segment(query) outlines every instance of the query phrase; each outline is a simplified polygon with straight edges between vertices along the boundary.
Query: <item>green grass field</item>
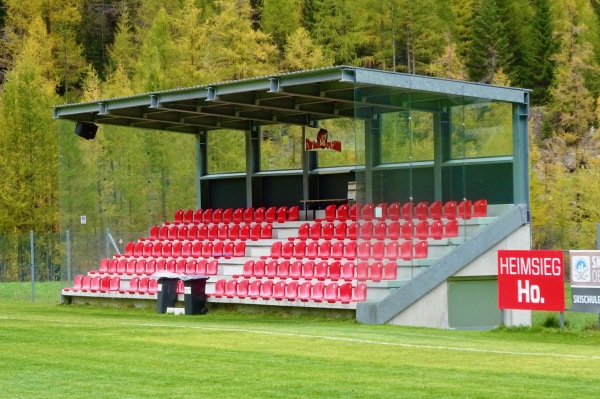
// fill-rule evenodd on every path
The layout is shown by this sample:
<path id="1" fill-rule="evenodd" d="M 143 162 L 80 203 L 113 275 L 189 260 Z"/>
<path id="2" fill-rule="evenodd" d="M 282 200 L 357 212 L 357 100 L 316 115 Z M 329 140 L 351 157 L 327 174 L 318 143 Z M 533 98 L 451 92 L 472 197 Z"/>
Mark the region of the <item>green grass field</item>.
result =
<path id="1" fill-rule="evenodd" d="M 9 299 L 9 292 L 20 290 L 3 282 L 0 288 L 0 391 L 5 398 L 353 398 L 575 398 L 596 397 L 600 379 L 600 332 L 589 330 L 577 331 L 539 328 L 486 331 L 457 331 L 363 325 L 353 321 L 301 316 L 240 314 L 216 310 L 205 316 L 158 315 L 151 309 L 121 309 L 84 306 L 59 305 L 51 299 L 43 303 Z"/>

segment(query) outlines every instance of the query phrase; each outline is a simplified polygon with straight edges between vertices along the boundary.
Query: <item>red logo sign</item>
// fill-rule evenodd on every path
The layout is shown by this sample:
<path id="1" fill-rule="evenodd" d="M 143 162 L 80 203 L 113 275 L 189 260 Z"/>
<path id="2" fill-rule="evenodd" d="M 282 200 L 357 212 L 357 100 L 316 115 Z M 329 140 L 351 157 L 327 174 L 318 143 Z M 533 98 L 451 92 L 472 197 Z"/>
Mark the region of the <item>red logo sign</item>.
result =
<path id="1" fill-rule="evenodd" d="M 498 250 L 498 280 L 499 308 L 506 309 L 561 311 L 565 311 L 564 284 L 564 263 L 563 252 L 559 250 Z"/>
<path id="2" fill-rule="evenodd" d="M 329 138 L 329 134 L 327 130 L 322 127 L 317 133 L 315 142 L 307 138 L 306 137 L 305 144 L 305 151 L 314 151 L 329 150 L 341 152 L 342 147 L 341 142 L 336 140 L 330 141 Z"/>

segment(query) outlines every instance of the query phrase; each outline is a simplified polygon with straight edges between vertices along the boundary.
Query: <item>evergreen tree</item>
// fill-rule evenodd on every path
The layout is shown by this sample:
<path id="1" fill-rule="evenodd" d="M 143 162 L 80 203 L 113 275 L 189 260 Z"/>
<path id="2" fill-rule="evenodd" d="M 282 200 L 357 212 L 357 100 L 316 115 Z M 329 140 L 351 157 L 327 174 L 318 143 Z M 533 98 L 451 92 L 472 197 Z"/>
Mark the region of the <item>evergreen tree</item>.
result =
<path id="1" fill-rule="evenodd" d="M 294 71 L 323 67 L 332 65 L 332 60 L 328 60 L 323 54 L 321 47 L 314 44 L 306 30 L 302 28 L 298 28 L 294 33 L 289 36 L 285 49 L 285 57 L 282 65 L 285 70 Z"/>
<path id="2" fill-rule="evenodd" d="M 302 8 L 300 0 L 263 0 L 263 5 L 261 15 L 261 29 L 272 37 L 276 45 L 281 49 L 285 46 L 287 37 L 297 30 L 300 26 L 300 21 Z"/>
<path id="3" fill-rule="evenodd" d="M 532 4 L 535 13 L 532 25 L 532 40 L 530 41 L 533 48 L 533 62 L 528 65 L 529 69 L 527 76 L 528 80 L 523 83 L 524 87 L 532 89 L 531 99 L 532 105 L 539 105 L 547 103 L 550 99 L 549 92 L 550 86 L 553 80 L 555 66 L 553 58 L 558 47 L 554 37 L 554 26 L 550 8 L 549 0 L 535 0 Z"/>

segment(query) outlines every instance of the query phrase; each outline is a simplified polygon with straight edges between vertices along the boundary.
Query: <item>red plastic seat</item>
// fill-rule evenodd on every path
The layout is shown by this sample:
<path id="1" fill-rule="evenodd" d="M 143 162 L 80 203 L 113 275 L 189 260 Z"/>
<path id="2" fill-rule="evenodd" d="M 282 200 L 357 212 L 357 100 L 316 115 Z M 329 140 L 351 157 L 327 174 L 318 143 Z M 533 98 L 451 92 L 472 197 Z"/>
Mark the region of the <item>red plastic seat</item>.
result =
<path id="1" fill-rule="evenodd" d="M 294 255 L 294 250 L 295 246 L 294 242 L 289 241 L 282 244 L 281 257 L 285 259 L 289 259 L 293 257 Z"/>
<path id="2" fill-rule="evenodd" d="M 149 257 L 156 256 L 160 256 L 160 252 L 156 255 L 153 253 L 154 249 L 153 249 L 155 244 L 158 244 L 159 248 L 161 248 L 161 253 L 162 251 L 162 247 L 161 242 L 154 243 L 150 242 L 146 242 L 143 244 L 142 255 L 140 256 Z"/>
<path id="3" fill-rule="evenodd" d="M 310 280 L 314 278 L 315 261 L 309 261 L 302 264 L 302 275 L 301 277 L 306 280 Z"/>
<path id="4" fill-rule="evenodd" d="M 188 239 L 188 235 L 189 229 L 187 225 L 182 225 L 178 227 L 176 235 L 176 239 L 179 240 L 186 240 Z"/>
<path id="5" fill-rule="evenodd" d="M 487 211 L 488 201 L 484 199 L 482 199 L 474 202 L 473 207 L 473 216 L 476 217 L 487 217 Z"/>
<path id="6" fill-rule="evenodd" d="M 125 272 L 127 275 L 131 275 L 136 274 L 137 265 L 138 261 L 134 258 L 131 258 L 127 260 L 127 263 Z M 143 260 L 145 263 L 145 258 L 144 260 L 143 258 L 139 260 Z"/>
<path id="7" fill-rule="evenodd" d="M 182 243 L 181 256 L 184 257 L 192 257 L 192 243 L 191 241 L 187 241 Z"/>
<path id="8" fill-rule="evenodd" d="M 167 272 L 174 273 L 175 273 L 176 264 L 176 260 L 174 259 L 167 259 L 165 268 Z"/>
<path id="9" fill-rule="evenodd" d="M 369 276 L 372 281 L 377 282 L 381 281 L 383 277 L 383 263 L 378 261 L 370 265 L 369 272 Z"/>
<path id="10" fill-rule="evenodd" d="M 348 226 L 346 235 L 348 239 L 352 240 L 356 240 L 358 237 L 358 222 L 353 222 L 348 225 Z"/>
<path id="11" fill-rule="evenodd" d="M 133 254 L 134 242 L 127 242 L 125 246 L 124 256 L 132 256 Z M 154 227 L 156 227 L 155 225 Z"/>
<path id="12" fill-rule="evenodd" d="M 232 222 L 238 224 L 242 222 L 243 221 L 243 217 L 244 209 L 242 208 L 237 208 L 233 211 L 233 215 Z"/>
<path id="13" fill-rule="evenodd" d="M 338 301 L 339 297 L 339 293 L 338 292 L 339 288 L 337 283 L 335 282 L 331 282 L 333 283 L 330 283 L 325 286 L 323 299 L 328 302 L 330 303 L 334 303 Z"/>
<path id="14" fill-rule="evenodd" d="M 259 207 L 255 209 L 254 214 L 254 221 L 259 224 L 264 222 L 265 221 L 265 217 L 266 211 L 265 207 Z"/>
<path id="15" fill-rule="evenodd" d="M 293 206 L 288 209 L 288 211 L 287 220 L 291 221 L 295 221 L 299 220 L 299 206 Z"/>
<path id="16" fill-rule="evenodd" d="M 236 240 L 238 240 L 240 237 L 240 225 L 236 224 L 231 224 L 229 227 L 229 239 Z"/>
<path id="17" fill-rule="evenodd" d="M 296 280 L 300 279 L 302 276 L 302 268 L 303 262 L 299 260 L 297 260 L 290 264 L 289 273 L 289 278 Z"/>
<path id="18" fill-rule="evenodd" d="M 370 221 L 369 221 L 362 223 L 360 226 L 359 236 L 360 238 L 365 240 L 369 240 L 373 238 L 373 223 Z"/>
<path id="19" fill-rule="evenodd" d="M 232 280 L 228 280 L 226 283 L 225 290 L 225 296 L 228 298 L 232 298 L 236 296 L 237 290 L 237 280 L 233 279 Z"/>
<path id="20" fill-rule="evenodd" d="M 435 220 L 430 224 L 430 228 L 429 237 L 438 240 L 443 238 L 444 234 L 444 223 L 440 220 Z"/>
<path id="21" fill-rule="evenodd" d="M 326 240 L 330 240 L 333 238 L 334 234 L 334 224 L 331 222 L 329 222 L 324 225 L 321 233 L 321 237 Z"/>
<path id="22" fill-rule="evenodd" d="M 180 241 L 175 241 L 174 243 L 173 241 L 172 247 L 171 256 L 175 257 L 179 257 L 182 256 L 182 242 Z"/>
<path id="23" fill-rule="evenodd" d="M 419 220 L 424 220 L 428 219 L 429 215 L 429 206 L 428 202 L 419 202 L 415 207 L 414 209 L 415 215 Z"/>
<path id="24" fill-rule="evenodd" d="M 243 241 L 246 240 L 250 239 L 251 231 L 250 225 L 248 224 L 242 224 L 244 225 L 239 225 L 239 231 L 238 238 Z"/>
<path id="25" fill-rule="evenodd" d="M 156 271 L 156 265 L 157 261 L 154 259 L 147 259 L 145 263 L 145 274 L 150 275 L 154 274 Z M 136 264 L 136 269 L 142 265 L 141 259 L 138 259 L 137 266 Z"/>
<path id="26" fill-rule="evenodd" d="M 149 231 L 149 238 L 150 240 L 154 240 L 158 239 L 158 235 L 159 227 L 158 225 L 155 225 L 151 227 Z M 129 253 L 129 254 L 133 255 L 133 252 Z M 126 253 L 127 255 L 127 250 Z"/>
<path id="27" fill-rule="evenodd" d="M 244 242 L 232 242 L 233 244 L 233 256 L 236 257 L 242 257 L 246 256 L 246 243 Z"/>
<path id="28" fill-rule="evenodd" d="M 344 255 L 343 257 L 349 260 L 353 260 L 356 259 L 357 251 L 357 243 L 356 241 L 352 241 L 347 243 L 344 245 Z"/>
<path id="29" fill-rule="evenodd" d="M 166 259 L 161 258 L 156 261 L 156 272 L 162 272 L 166 271 Z"/>
<path id="30" fill-rule="evenodd" d="M 386 238 L 387 234 L 387 225 L 385 221 L 381 221 L 376 224 L 375 225 L 373 229 L 373 237 L 377 240 L 383 240 Z"/>
<path id="31" fill-rule="evenodd" d="M 331 243 L 328 241 L 324 241 L 326 242 L 322 242 L 319 246 L 318 253 L 318 258 L 325 259 L 329 258 L 331 255 Z"/>
<path id="32" fill-rule="evenodd" d="M 440 220 L 442 217 L 442 212 L 443 206 L 441 201 L 435 201 L 430 204 L 429 209 L 429 217 L 435 220 Z"/>
<path id="33" fill-rule="evenodd" d="M 127 259 L 125 258 L 119 258 L 117 262 L 117 271 L 116 269 L 117 274 L 126 274 L 127 266 Z"/>
<path id="34" fill-rule="evenodd" d="M 202 214 L 202 223 L 208 224 L 213 222 L 213 211 L 210 207 L 209 209 L 204 210 Z"/>
<path id="35" fill-rule="evenodd" d="M 211 240 L 215 240 L 218 239 L 219 226 L 215 224 L 210 224 L 212 225 L 208 225 L 208 228 L 207 239 Z"/>
<path id="36" fill-rule="evenodd" d="M 285 260 L 278 263 L 277 268 L 277 272 L 276 272 L 278 277 L 284 279 L 288 278 L 290 273 L 290 261 Z"/>
<path id="37" fill-rule="evenodd" d="M 264 276 L 270 279 L 277 277 L 277 270 L 278 262 L 277 260 L 274 260 L 267 262 L 265 268 L 265 272 Z"/>
<path id="38" fill-rule="evenodd" d="M 356 204 L 352 204 L 354 205 L 351 205 L 348 212 L 349 212 L 349 219 L 353 221 L 357 221 L 360 215 L 360 205 Z"/>
<path id="39" fill-rule="evenodd" d="M 385 280 L 395 280 L 397 277 L 397 263 L 394 261 L 390 261 L 385 264 L 383 268 L 383 274 L 382 279 Z"/>
<path id="40" fill-rule="evenodd" d="M 334 238 L 338 240 L 342 240 L 346 239 L 347 224 L 345 222 L 341 222 L 337 224 L 336 224 L 334 228 L 334 232 L 333 237 Z"/>
<path id="41" fill-rule="evenodd" d="M 147 293 L 151 295 L 157 294 L 158 290 L 158 282 L 156 279 L 152 279 L 152 278 L 148 280 L 148 289 Z"/>
<path id="42" fill-rule="evenodd" d="M 390 260 L 396 260 L 398 259 L 400 255 L 399 250 L 399 246 L 398 242 L 394 241 L 390 242 L 385 245 L 385 253 L 384 258 Z"/>
<path id="43" fill-rule="evenodd" d="M 254 265 L 254 269 L 253 276 L 257 278 L 261 278 L 265 276 L 266 262 L 263 260 L 257 260 Z"/>
<path id="44" fill-rule="evenodd" d="M 339 297 L 338 299 L 341 303 L 346 304 L 350 303 L 352 300 L 352 294 L 353 290 L 352 283 L 347 283 L 341 284 L 339 287 Z"/>
<path id="45" fill-rule="evenodd" d="M 372 203 L 367 203 L 362 207 L 361 212 L 361 219 L 368 221 L 372 221 L 375 217 L 374 213 L 374 209 L 375 205 Z"/>
<path id="46" fill-rule="evenodd" d="M 388 245 L 393 244 L 391 243 L 397 244 L 397 242 L 391 242 L 387 244 L 383 241 L 378 241 L 373 244 L 372 249 L 372 255 L 373 259 L 380 261 L 381 260 L 386 256 L 386 249 Z"/>
<path id="47" fill-rule="evenodd" d="M 202 246 L 202 257 L 206 257 L 206 258 L 214 256 L 213 255 L 213 243 L 209 241 L 205 242 L 204 242 Z"/>
<path id="48" fill-rule="evenodd" d="M 282 206 L 278 208 L 276 212 L 276 221 L 280 223 L 284 223 L 287 219 L 287 206 Z"/>
<path id="49" fill-rule="evenodd" d="M 255 261 L 253 260 L 247 260 L 244 264 L 242 269 L 242 273 L 240 274 L 233 274 L 232 277 L 235 278 L 243 277 L 247 279 L 253 276 L 254 270 L 254 265 Z"/>
<path id="50" fill-rule="evenodd" d="M 207 261 L 206 266 L 206 275 L 217 275 L 218 273 L 218 260 L 214 259 L 212 260 Z"/>
<path id="51" fill-rule="evenodd" d="M 250 281 L 246 279 L 242 279 L 244 280 L 239 281 L 237 285 L 236 292 L 235 296 L 242 299 L 247 297 L 249 288 Z"/>
<path id="52" fill-rule="evenodd" d="M 174 215 L 174 222 L 179 223 L 181 223 L 183 220 L 183 216 L 184 210 L 182 209 L 180 209 L 176 211 Z"/>
<path id="53" fill-rule="evenodd" d="M 349 215 L 349 206 L 346 204 L 342 204 L 337 207 L 337 212 L 336 216 L 337 220 L 341 221 L 345 221 L 348 219 Z"/>
<path id="54" fill-rule="evenodd" d="M 335 261 L 328 265 L 328 274 L 327 276 L 329 280 L 335 281 L 340 279 L 341 275 L 341 262 L 339 261 Z"/>
<path id="55" fill-rule="evenodd" d="M 158 239 L 161 240 L 166 240 L 168 239 L 169 231 L 169 227 L 168 225 L 164 225 L 160 227 L 159 226 L 158 235 Z"/>
<path id="56" fill-rule="evenodd" d="M 320 222 L 315 222 L 310 226 L 309 237 L 310 239 L 314 240 L 318 240 L 321 238 L 322 234 L 322 226 Z"/>
<path id="57" fill-rule="evenodd" d="M 399 221 L 391 221 L 387 227 L 387 238 L 388 238 L 392 240 L 399 240 L 401 236 L 401 226 Z"/>
<path id="58" fill-rule="evenodd" d="M 211 295 L 217 298 L 222 298 L 225 294 L 226 279 L 220 279 L 216 281 L 214 288 L 214 293 Z"/>
<path id="59" fill-rule="evenodd" d="M 273 294 L 273 288 L 274 284 L 273 281 L 269 280 L 264 282 L 263 282 L 261 286 L 261 291 L 260 298 L 267 300 L 272 298 Z"/>
<path id="60" fill-rule="evenodd" d="M 146 243 L 139 241 L 141 242 L 136 242 L 134 245 L 133 256 L 143 256 L 143 249 Z"/>
<path id="61" fill-rule="evenodd" d="M 140 294 L 148 294 L 149 292 L 149 285 L 150 279 L 147 277 L 142 277 L 144 278 L 140 278 L 138 284 L 138 291 L 136 291 Z"/>
<path id="62" fill-rule="evenodd" d="M 197 260 L 196 261 L 196 271 L 195 273 L 199 275 L 207 275 L 207 263 L 208 263 L 206 259 L 199 259 Z"/>
<path id="63" fill-rule="evenodd" d="M 106 258 L 102 258 L 100 262 L 99 268 L 96 272 L 101 274 L 108 273 L 108 267 L 110 259 Z M 92 270 L 91 272 L 93 272 Z"/>
<path id="64" fill-rule="evenodd" d="M 198 209 L 193 211 L 192 222 L 196 224 L 198 224 L 202 223 L 203 210 L 202 209 Z"/>
<path id="65" fill-rule="evenodd" d="M 261 280 L 254 280 L 250 282 L 248 290 L 248 297 L 252 299 L 256 299 L 260 298 L 261 288 L 262 284 Z"/>
<path id="66" fill-rule="evenodd" d="M 370 241 L 365 241 L 358 244 L 357 254 L 357 258 L 360 260 L 368 260 L 371 256 L 371 245 Z"/>
<path id="67" fill-rule="evenodd" d="M 448 238 L 457 237 L 458 237 L 458 229 L 459 225 L 458 220 L 454 219 L 453 220 L 449 220 L 445 223 L 444 228 L 444 237 Z"/>
<path id="68" fill-rule="evenodd" d="M 404 221 L 401 226 L 401 228 L 400 237 L 406 240 L 409 240 L 413 238 L 414 234 L 414 223 L 411 221 Z"/>
<path id="69" fill-rule="evenodd" d="M 297 299 L 298 293 L 299 284 L 296 280 L 291 282 L 287 283 L 285 290 L 285 298 L 289 301 L 294 301 Z"/>
<path id="70" fill-rule="evenodd" d="M 325 283 L 321 281 L 319 281 L 312 286 L 312 291 L 310 299 L 315 302 L 322 302 L 324 299 L 324 293 Z"/>
<path id="71" fill-rule="evenodd" d="M 345 255 L 345 248 L 346 244 L 342 241 L 341 240 L 333 243 L 331 247 L 331 254 L 330 256 L 335 259 L 338 260 L 342 259 Z"/>
<path id="72" fill-rule="evenodd" d="M 182 221 L 184 224 L 188 224 L 193 223 L 193 209 L 187 209 L 183 214 Z"/>
<path id="73" fill-rule="evenodd" d="M 306 242 L 304 241 L 299 241 L 295 243 L 294 248 L 294 252 L 293 256 L 297 259 L 301 259 L 305 257 L 306 249 Z"/>
<path id="74" fill-rule="evenodd" d="M 466 220 L 471 218 L 472 212 L 472 204 L 470 200 L 463 200 L 458 206 L 458 216 Z"/>
<path id="75" fill-rule="evenodd" d="M 352 297 L 352 301 L 355 302 L 359 302 L 366 301 L 366 295 L 367 287 L 366 283 L 358 283 L 354 289 L 354 292 Z"/>
<path id="76" fill-rule="evenodd" d="M 327 279 L 328 269 L 328 262 L 326 261 L 321 261 L 316 264 L 315 269 L 314 278 L 318 279 L 319 280 L 323 280 Z"/>
<path id="77" fill-rule="evenodd" d="M 297 299 L 301 300 L 302 302 L 306 302 L 310 300 L 312 293 L 312 283 L 307 281 L 300 284 L 298 288 Z"/>
<path id="78" fill-rule="evenodd" d="M 108 291 L 120 291 L 120 277 L 118 276 L 114 276 L 110 278 L 109 288 Z"/>
<path id="79" fill-rule="evenodd" d="M 340 272 L 340 279 L 342 279 L 346 281 L 350 281 L 354 279 L 355 277 L 355 266 L 354 262 L 350 261 L 344 263 L 341 267 Z"/>
<path id="80" fill-rule="evenodd" d="M 357 263 L 356 268 L 356 276 L 357 280 L 361 281 L 365 281 L 368 280 L 369 276 L 369 265 L 368 261 L 361 261 Z"/>
<path id="81" fill-rule="evenodd" d="M 405 240 L 400 246 L 400 258 L 407 261 L 412 260 L 413 256 L 413 244 L 412 240 Z"/>
<path id="82" fill-rule="evenodd" d="M 229 226 L 226 224 L 219 224 L 221 225 L 216 225 L 214 226 L 218 226 L 217 234 L 217 238 L 220 240 L 227 240 L 229 237 Z"/>
<path id="83" fill-rule="evenodd" d="M 203 240 L 208 239 L 208 225 L 200 225 L 198 226 L 197 239 L 199 240 Z"/>
<path id="84" fill-rule="evenodd" d="M 429 222 L 426 220 L 422 220 L 417 223 L 415 230 L 415 237 L 421 240 L 426 239 L 429 237 Z"/>
<path id="85" fill-rule="evenodd" d="M 277 208 L 273 206 L 267 208 L 265 214 L 265 222 L 270 223 L 272 223 L 276 221 L 276 214 Z"/>
<path id="86" fill-rule="evenodd" d="M 272 224 L 270 224 L 266 223 L 262 225 L 260 233 L 260 238 L 263 239 L 272 239 L 273 235 L 272 230 L 273 229 Z"/>
<path id="87" fill-rule="evenodd" d="M 188 259 L 186 262 L 186 264 L 185 273 L 191 275 L 196 274 L 197 270 L 197 261 L 194 259 Z"/>
<path id="88" fill-rule="evenodd" d="M 405 220 L 410 220 L 413 218 L 414 212 L 414 205 L 412 201 L 406 203 L 401 206 L 401 217 Z"/>
<path id="89" fill-rule="evenodd" d="M 250 208 L 246 208 L 243 212 L 243 220 L 244 222 L 249 224 L 253 222 L 254 222 L 254 208 L 252 207 L 248 207 Z"/>
<path id="90" fill-rule="evenodd" d="M 325 207 L 325 220 L 329 222 L 333 222 L 336 219 L 337 215 L 337 208 L 335 204 L 331 204 Z"/>
<path id="91" fill-rule="evenodd" d="M 392 220 L 399 220 L 401 217 L 401 206 L 399 202 L 390 203 L 387 209 L 387 217 Z"/>
<path id="92" fill-rule="evenodd" d="M 419 241 L 415 244 L 414 253 L 414 258 L 416 259 L 423 258 L 427 258 L 428 256 L 428 242 L 424 240 L 420 241 Z"/>
<path id="93" fill-rule="evenodd" d="M 212 221 L 214 223 L 219 224 L 223 222 L 223 209 L 219 208 L 213 210 Z"/>
<path id="94" fill-rule="evenodd" d="M 279 241 L 276 241 L 271 245 L 270 256 L 271 257 L 276 259 L 282 256 L 282 251 L 283 243 Z"/>
<path id="95" fill-rule="evenodd" d="M 74 279 L 74 283 L 72 287 L 64 288 L 65 291 L 78 291 L 81 289 L 83 277 L 85 277 L 82 275 L 76 275 Z"/>
<path id="96" fill-rule="evenodd" d="M 452 200 L 445 203 L 444 202 L 443 211 L 443 217 L 447 218 L 448 219 L 456 219 L 457 215 L 457 210 L 458 206 L 456 201 Z"/>
<path id="97" fill-rule="evenodd" d="M 138 292 L 139 282 L 139 277 L 132 277 L 129 281 L 129 285 L 127 289 L 123 290 L 120 290 L 120 292 L 134 294 Z"/>
<path id="98" fill-rule="evenodd" d="M 284 281 L 277 281 L 273 286 L 272 298 L 278 301 L 280 301 L 284 299 L 286 295 L 286 282 Z"/>
<path id="99" fill-rule="evenodd" d="M 231 208 L 227 208 L 223 210 L 222 219 L 222 223 L 224 223 L 229 224 L 233 222 L 233 209 Z"/>
<path id="100" fill-rule="evenodd" d="M 298 230 L 298 234 L 297 238 L 301 240 L 307 240 L 309 237 L 310 228 L 310 224 L 308 223 L 304 223 L 302 224 L 301 224 Z"/>
<path id="101" fill-rule="evenodd" d="M 192 256 L 195 257 L 202 257 L 202 252 L 203 246 L 201 241 L 194 241 L 192 245 Z"/>
<path id="102" fill-rule="evenodd" d="M 179 226 L 175 225 L 170 225 L 169 227 L 168 225 L 167 235 L 167 239 L 170 240 L 176 240 L 178 235 Z"/>
<path id="103" fill-rule="evenodd" d="M 184 294 L 185 292 L 185 285 L 183 281 L 184 280 L 178 280 L 176 288 L 176 294 Z"/>
<path id="104" fill-rule="evenodd" d="M 166 242 L 162 243 L 158 242 L 159 243 L 155 243 L 155 248 L 160 247 L 161 248 L 160 253 L 159 255 L 154 255 L 156 252 L 155 253 L 153 249 L 153 255 L 156 256 L 160 256 L 164 258 L 166 258 L 172 256 L 172 248 L 173 246 L 171 242 Z"/>
<path id="105" fill-rule="evenodd" d="M 117 266 L 118 260 L 115 258 L 113 258 L 108 261 L 107 272 L 109 274 L 113 274 L 117 272 Z"/>
<path id="106" fill-rule="evenodd" d="M 309 259 L 314 259 L 318 256 L 319 242 L 317 241 L 309 241 L 307 245 L 305 251 L 305 257 Z"/>

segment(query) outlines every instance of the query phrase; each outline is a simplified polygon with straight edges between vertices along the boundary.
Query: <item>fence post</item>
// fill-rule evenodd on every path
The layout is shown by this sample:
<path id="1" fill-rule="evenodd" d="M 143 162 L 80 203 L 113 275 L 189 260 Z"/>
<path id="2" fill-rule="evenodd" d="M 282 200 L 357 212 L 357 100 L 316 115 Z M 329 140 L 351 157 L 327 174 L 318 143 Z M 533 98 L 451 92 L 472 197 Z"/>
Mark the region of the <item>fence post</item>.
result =
<path id="1" fill-rule="evenodd" d="M 72 271 L 71 252 L 71 248 L 70 231 L 66 229 L 66 252 L 67 272 L 67 281 L 71 281 L 72 277 Z"/>
<path id="2" fill-rule="evenodd" d="M 30 230 L 30 255 L 31 277 L 31 294 L 32 302 L 36 301 L 35 300 L 35 260 L 34 239 L 34 234 L 33 230 Z"/>

